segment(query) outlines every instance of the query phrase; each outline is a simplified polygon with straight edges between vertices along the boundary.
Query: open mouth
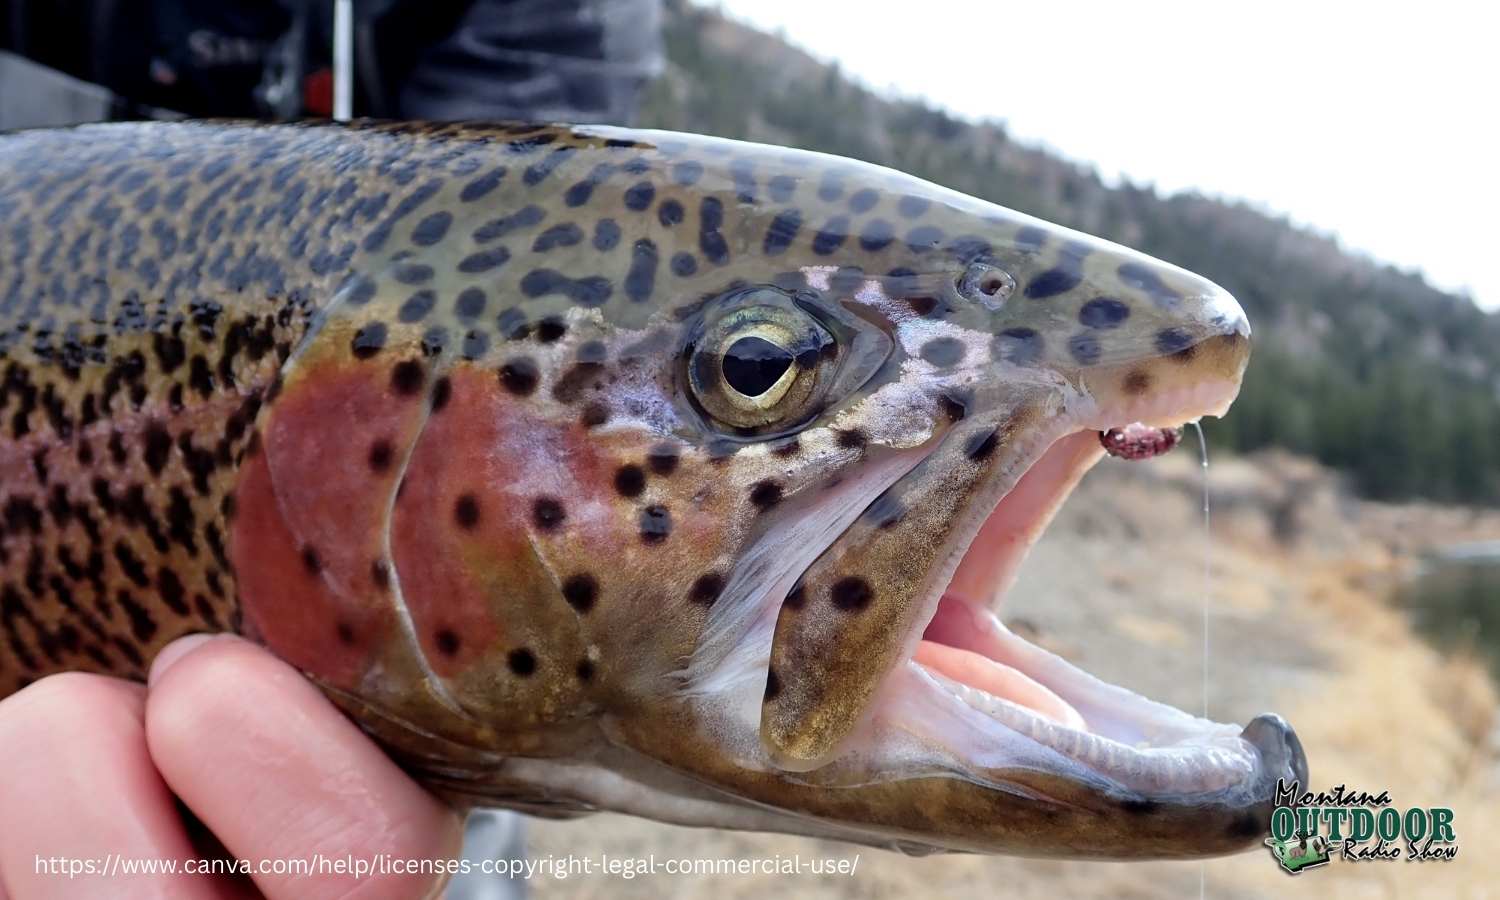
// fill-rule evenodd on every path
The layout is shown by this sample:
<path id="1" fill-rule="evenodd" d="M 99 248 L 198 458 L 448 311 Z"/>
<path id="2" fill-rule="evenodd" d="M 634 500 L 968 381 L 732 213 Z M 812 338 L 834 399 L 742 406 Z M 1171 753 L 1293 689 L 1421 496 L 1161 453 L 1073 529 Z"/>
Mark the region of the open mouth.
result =
<path id="1" fill-rule="evenodd" d="M 1186 396 L 1156 398 L 1150 408 L 1132 409 L 1122 422 L 1089 422 L 1052 442 L 977 526 L 891 694 L 903 701 L 901 719 L 918 706 L 945 706 L 966 722 L 966 728 L 923 728 L 920 715 L 911 727 L 929 732 L 924 737 L 948 745 L 959 759 L 978 760 L 993 754 L 994 746 L 1026 744 L 1080 778 L 1107 783 L 1128 794 L 1155 797 L 1262 791 L 1267 771 L 1305 778 L 1306 764 L 1296 737 L 1278 716 L 1260 716 L 1247 727 L 1209 721 L 1105 682 L 1009 631 L 998 614 L 1024 557 L 1081 478 L 1104 455 L 1099 428 L 1141 419 L 1164 425 L 1181 423 L 1183 409 L 1213 409 L 1219 404 L 1201 388 Z"/>

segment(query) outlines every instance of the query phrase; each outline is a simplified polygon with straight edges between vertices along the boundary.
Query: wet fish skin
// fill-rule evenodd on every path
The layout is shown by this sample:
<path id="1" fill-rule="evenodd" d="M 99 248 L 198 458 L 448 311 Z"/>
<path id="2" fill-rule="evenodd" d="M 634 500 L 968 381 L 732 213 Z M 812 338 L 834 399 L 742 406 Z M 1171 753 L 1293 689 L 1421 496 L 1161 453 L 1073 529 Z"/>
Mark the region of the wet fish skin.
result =
<path id="1" fill-rule="evenodd" d="M 602 128 L 361 125 L 354 128 L 184 123 L 98 126 L 0 136 L 0 694 L 54 671 L 81 669 L 138 678 L 163 644 L 193 630 L 241 630 L 305 671 L 412 770 L 452 796 L 553 813 L 605 806 L 676 821 L 815 833 L 895 846 L 1119 857 L 1219 853 L 1254 840 L 1244 823 L 1262 814 L 1258 782 L 1221 795 L 1157 798 L 1143 816 L 1136 795 L 1065 772 L 1005 770 L 1006 790 L 929 765 L 900 773 L 844 754 L 905 657 L 976 518 L 1051 440 L 1109 410 L 1162 403 L 1161 419 L 1218 411 L 1234 393 L 1248 356 L 1248 328 L 1232 297 L 1193 275 L 1131 252 L 877 167 L 826 156 L 690 136 Z M 748 335 L 786 350 L 790 385 L 773 404 L 734 394 L 722 356 Z"/>

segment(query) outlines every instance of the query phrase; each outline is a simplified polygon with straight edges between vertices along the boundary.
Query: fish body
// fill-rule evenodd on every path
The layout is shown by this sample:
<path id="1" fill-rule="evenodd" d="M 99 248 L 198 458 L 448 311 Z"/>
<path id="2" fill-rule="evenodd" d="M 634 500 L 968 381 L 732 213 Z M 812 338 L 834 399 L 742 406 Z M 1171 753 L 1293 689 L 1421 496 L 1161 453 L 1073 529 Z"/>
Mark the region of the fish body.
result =
<path id="1" fill-rule="evenodd" d="M 994 611 L 1023 554 L 1101 449 L 1097 433 L 1139 421 L 1167 427 L 1229 406 L 1248 360 L 1249 330 L 1237 303 L 1216 285 L 1167 264 L 889 170 L 831 156 L 694 136 L 601 127 L 356 125 L 98 125 L 0 137 L 0 696 L 52 672 L 76 669 L 140 678 L 162 645 L 191 631 L 237 630 L 296 665 L 418 777 L 453 799 L 565 816 L 605 808 L 682 823 L 815 834 L 895 848 L 1118 858 L 1215 854 L 1252 846 L 1265 828 L 1276 778 L 1306 775 L 1296 736 L 1273 715 L 1242 728 L 1210 723 L 1103 683 L 1009 633 Z"/>

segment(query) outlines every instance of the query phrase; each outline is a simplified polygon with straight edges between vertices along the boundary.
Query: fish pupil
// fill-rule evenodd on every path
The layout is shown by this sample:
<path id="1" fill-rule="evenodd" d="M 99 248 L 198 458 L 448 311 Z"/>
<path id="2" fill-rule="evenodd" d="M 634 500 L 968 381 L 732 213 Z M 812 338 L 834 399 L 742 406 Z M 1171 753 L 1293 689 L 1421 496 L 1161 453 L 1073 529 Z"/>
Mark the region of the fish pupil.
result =
<path id="1" fill-rule="evenodd" d="M 722 368 L 725 381 L 736 391 L 748 397 L 756 397 L 763 394 L 776 384 L 793 362 L 793 356 L 788 350 L 760 337 L 748 336 L 736 340 L 723 355 Z"/>

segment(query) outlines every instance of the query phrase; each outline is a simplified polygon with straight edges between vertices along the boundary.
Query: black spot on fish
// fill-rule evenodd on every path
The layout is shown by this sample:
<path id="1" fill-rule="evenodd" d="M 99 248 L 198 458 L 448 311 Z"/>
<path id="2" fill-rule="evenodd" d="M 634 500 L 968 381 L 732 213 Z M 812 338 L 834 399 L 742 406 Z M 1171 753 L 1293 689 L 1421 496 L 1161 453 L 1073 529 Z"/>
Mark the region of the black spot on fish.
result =
<path id="1" fill-rule="evenodd" d="M 1114 298 L 1100 297 L 1089 301 L 1082 306 L 1079 313 L 1079 321 L 1084 326 L 1097 329 L 1112 329 L 1120 326 L 1130 316 L 1130 309 L 1128 305 Z"/>
<path id="2" fill-rule="evenodd" d="M 697 579 L 691 587 L 689 595 L 690 601 L 704 606 L 710 606 L 718 599 L 724 587 L 724 581 L 723 576 L 716 572 L 708 572 Z"/>
<path id="3" fill-rule="evenodd" d="M 371 446 L 368 456 L 368 463 L 371 470 L 377 473 L 382 473 L 390 467 L 393 459 L 393 448 L 390 441 L 382 439 L 374 442 Z"/>
<path id="4" fill-rule="evenodd" d="M 539 234 L 534 240 L 531 248 L 533 252 L 547 252 L 558 247 L 570 247 L 579 244 L 583 239 L 583 233 L 579 226 L 573 223 L 562 223 L 551 227 Z"/>
<path id="5" fill-rule="evenodd" d="M 1144 265 L 1136 263 L 1124 263 L 1118 267 L 1117 272 L 1122 282 L 1131 287 L 1144 291 L 1159 305 L 1167 306 L 1181 299 L 1181 294 L 1167 285 L 1156 272 Z"/>
<path id="6" fill-rule="evenodd" d="M 434 632 L 434 644 L 439 653 L 448 657 L 456 656 L 461 648 L 461 640 L 458 634 L 451 629 L 444 628 Z"/>
<path id="7" fill-rule="evenodd" d="M 536 339 L 542 343 L 553 343 L 567 333 L 567 324 L 560 318 L 554 316 L 544 318 L 537 323 L 536 332 Z"/>
<path id="8" fill-rule="evenodd" d="M 674 164 L 671 171 L 673 180 L 678 184 L 688 186 L 695 184 L 703 174 L 703 165 L 695 160 L 686 160 Z"/>
<path id="9" fill-rule="evenodd" d="M 527 648 L 518 648 L 510 652 L 507 659 L 510 670 L 519 677 L 527 677 L 533 674 L 536 668 L 536 660 L 534 654 Z"/>
<path id="10" fill-rule="evenodd" d="M 159 475 L 167 463 L 172 445 L 172 438 L 158 423 L 152 422 L 147 425 L 144 436 L 142 455 L 144 461 L 153 474 Z"/>
<path id="11" fill-rule="evenodd" d="M 861 248 L 867 252 L 877 252 L 888 246 L 895 239 L 895 233 L 893 225 L 885 219 L 875 218 L 866 223 L 860 237 L 859 241 Z"/>
<path id="12" fill-rule="evenodd" d="M 479 251 L 467 256 L 458 263 L 458 270 L 465 274 L 478 274 L 490 271 L 503 265 L 510 259 L 510 253 L 503 245 Z"/>
<path id="13" fill-rule="evenodd" d="M 661 446 L 652 449 L 647 456 L 647 462 L 648 466 L 654 474 L 665 477 L 674 474 L 680 462 L 680 455 L 674 447 Z"/>
<path id="14" fill-rule="evenodd" d="M 538 528 L 545 532 L 552 532 L 560 528 L 566 518 L 565 510 L 559 501 L 550 497 L 540 497 L 533 502 L 533 521 Z"/>
<path id="15" fill-rule="evenodd" d="M 633 464 L 627 464 L 620 467 L 616 472 L 614 480 L 615 489 L 622 496 L 632 498 L 638 496 L 643 492 L 646 482 L 645 473 L 641 467 Z"/>
<path id="16" fill-rule="evenodd" d="M 669 198 L 661 202 L 658 207 L 658 220 L 663 227 L 671 227 L 683 221 L 685 214 L 684 208 L 678 201 Z"/>
<path id="17" fill-rule="evenodd" d="M 373 279 L 366 276 L 357 276 L 346 286 L 344 294 L 344 302 L 353 306 L 362 306 L 368 303 L 375 295 L 377 291 L 377 286 Z"/>
<path id="18" fill-rule="evenodd" d="M 570 577 L 562 583 L 562 591 L 565 601 L 575 610 L 580 613 L 587 613 L 596 605 L 599 587 L 597 580 L 590 574 L 579 574 Z"/>
<path id="19" fill-rule="evenodd" d="M 498 239 L 510 233 L 531 227 L 541 222 L 546 217 L 546 211 L 535 205 L 529 205 L 514 213 L 486 223 L 474 231 L 473 238 L 476 243 L 487 243 Z"/>
<path id="20" fill-rule="evenodd" d="M 373 322 L 357 330 L 351 341 L 351 351 L 356 358 L 363 359 L 368 359 L 374 356 L 384 347 L 387 336 L 387 328 L 383 322 Z"/>
<path id="21" fill-rule="evenodd" d="M 607 180 L 614 169 L 613 165 L 602 163 L 595 166 L 584 179 L 570 186 L 564 195 L 564 203 L 571 208 L 576 208 L 582 206 L 588 202 L 597 186 Z"/>
<path id="22" fill-rule="evenodd" d="M 1034 299 L 1045 299 L 1071 290 L 1081 282 L 1081 274 L 1074 269 L 1058 267 L 1045 271 L 1031 280 L 1024 291 L 1026 297 Z"/>
<path id="23" fill-rule="evenodd" d="M 919 217 L 925 213 L 930 205 L 930 201 L 925 198 L 912 195 L 904 195 L 898 202 L 898 212 L 904 217 L 910 219 Z"/>
<path id="24" fill-rule="evenodd" d="M 727 241 L 719 231 L 723 218 L 723 204 L 716 196 L 706 196 L 700 204 L 700 249 L 705 259 L 712 264 L 721 265 L 727 262 L 730 255 Z"/>
<path id="25" fill-rule="evenodd" d="M 156 586 L 158 595 L 167 606 L 175 613 L 180 616 L 188 616 L 190 611 L 185 598 L 185 590 L 179 577 L 169 568 L 163 567 L 158 570 Z"/>
<path id="26" fill-rule="evenodd" d="M 754 485 L 750 493 L 750 501 L 759 509 L 764 511 L 778 504 L 783 499 L 783 487 L 778 483 L 771 480 L 762 480 Z"/>
<path id="27" fill-rule="evenodd" d="M 498 167 L 467 183 L 461 191 L 459 197 L 461 201 L 466 203 L 473 202 L 482 198 L 497 187 L 507 172 L 506 167 Z"/>
<path id="28" fill-rule="evenodd" d="M 869 606 L 874 596 L 873 589 L 865 579 L 855 576 L 847 576 L 835 582 L 830 590 L 830 599 L 835 608 L 845 612 L 860 612 Z"/>
<path id="29" fill-rule="evenodd" d="M 321 559 L 315 547 L 309 544 L 304 546 L 301 553 L 301 557 L 304 568 L 308 574 L 315 576 L 321 572 L 322 568 L 322 564 Z"/>
<path id="30" fill-rule="evenodd" d="M 481 514 L 479 501 L 473 493 L 465 493 L 457 498 L 454 508 L 454 518 L 457 525 L 464 530 L 473 530 L 479 523 Z"/>
<path id="31" fill-rule="evenodd" d="M 879 202 L 879 193 L 871 188 L 863 188 L 851 195 L 848 201 L 849 210 L 857 214 L 867 212 Z"/>
<path id="32" fill-rule="evenodd" d="M 608 406 L 601 402 L 590 402 L 584 409 L 580 416 L 580 422 L 586 427 L 595 427 L 605 424 L 608 420 L 610 415 Z"/>
<path id="33" fill-rule="evenodd" d="M 535 362 L 528 357 L 518 357 L 509 361 L 500 368 L 499 375 L 502 385 L 511 393 L 520 396 L 527 396 L 535 391 L 540 375 L 539 370 Z"/>
<path id="34" fill-rule="evenodd" d="M 436 304 L 436 293 L 432 290 L 421 290 L 411 295 L 398 310 L 398 318 L 401 322 L 409 324 L 421 321 L 432 311 Z"/>
<path id="35" fill-rule="evenodd" d="M 1165 355 L 1175 355 L 1189 349 L 1193 344 L 1193 337 L 1189 332 L 1178 328 L 1169 328 L 1161 331 L 1156 335 L 1155 344 L 1158 351 Z"/>
<path id="36" fill-rule="evenodd" d="M 964 358 L 964 345 L 959 339 L 952 337 L 937 337 L 926 342 L 920 349 L 920 354 L 923 359 L 935 366 L 943 368 L 954 366 Z"/>
<path id="37" fill-rule="evenodd" d="M 802 223 L 802 215 L 800 210 L 790 209 L 778 213 L 768 227 L 763 242 L 763 253 L 768 256 L 773 256 L 783 252 L 794 242 Z"/>
<path id="38" fill-rule="evenodd" d="M 590 660 L 585 658 L 579 660 L 575 668 L 575 673 L 579 680 L 586 682 L 592 680 L 595 672 L 595 664 Z"/>
<path id="39" fill-rule="evenodd" d="M 453 220 L 452 214 L 446 211 L 440 211 L 431 214 L 422 219 L 415 227 L 412 234 L 412 242 L 418 246 L 431 246 L 441 241 L 446 234 Z"/>
<path id="40" fill-rule="evenodd" d="M 935 226 L 923 225 L 911 229 L 906 236 L 905 241 L 909 249 L 915 253 L 926 252 L 936 249 L 941 243 L 944 237 L 943 231 Z"/>
<path id="41" fill-rule="evenodd" d="M 794 610 L 800 610 L 806 605 L 806 585 L 799 580 L 788 593 L 784 599 L 783 606 Z"/>
<path id="42" fill-rule="evenodd" d="M 596 251 L 608 252 L 618 245 L 621 238 L 621 228 L 613 219 L 603 218 L 596 223 L 592 240 L 592 244 Z"/>
<path id="43" fill-rule="evenodd" d="M 409 359 L 399 363 L 392 369 L 391 386 L 392 390 L 399 395 L 408 396 L 413 395 L 420 391 L 425 380 L 425 372 L 421 363 L 417 360 Z"/>
<path id="44" fill-rule="evenodd" d="M 649 208 L 655 196 L 655 187 L 650 182 L 641 181 L 627 189 L 623 196 L 624 205 L 629 209 L 635 211 L 642 211 Z"/>
<path id="45" fill-rule="evenodd" d="M 529 186 L 535 186 L 539 184 L 571 156 L 577 152 L 575 148 L 564 146 L 555 148 L 540 160 L 527 168 L 523 174 L 523 181 Z"/>
<path id="46" fill-rule="evenodd" d="M 692 253 L 681 252 L 674 255 L 670 263 L 670 267 L 675 275 L 682 277 L 693 275 L 697 270 L 697 262 Z"/>
<path id="47" fill-rule="evenodd" d="M 768 669 L 764 695 L 764 701 L 772 701 L 776 699 L 781 690 L 780 681 L 774 669 Z"/>
<path id="48" fill-rule="evenodd" d="M 372 583 L 379 589 L 383 591 L 389 589 L 390 585 L 390 573 L 388 564 L 384 560 L 376 559 L 371 563 L 371 575 Z"/>
<path id="49" fill-rule="evenodd" d="M 1016 232 L 1015 243 L 1019 249 L 1035 252 L 1041 249 L 1046 243 L 1046 232 L 1043 228 L 1036 226 L 1023 226 Z"/>
<path id="50" fill-rule="evenodd" d="M 1087 332 L 1081 332 L 1071 337 L 1068 342 L 1069 352 L 1080 365 L 1092 365 L 1098 362 L 1102 354 L 1102 347 L 1097 336 Z"/>
<path id="51" fill-rule="evenodd" d="M 158 332 L 153 339 L 154 350 L 162 373 L 169 374 L 186 361 L 186 349 L 182 340 L 174 335 Z"/>
<path id="52" fill-rule="evenodd" d="M 515 307 L 510 307 L 503 310 L 496 318 L 496 324 L 502 336 L 508 340 L 522 340 L 529 336 L 531 329 L 524 312 Z"/>
<path id="53" fill-rule="evenodd" d="M 392 274 L 395 280 L 403 284 L 412 285 L 418 285 L 428 282 L 434 277 L 435 273 L 432 267 L 424 264 L 403 261 L 396 264 Z"/>
<path id="54" fill-rule="evenodd" d="M 634 245 L 631 264 L 624 283 L 626 294 L 633 302 L 644 302 L 650 299 L 654 290 L 655 274 L 659 259 L 656 245 L 648 239 L 640 239 Z"/>
<path id="55" fill-rule="evenodd" d="M 487 297 L 484 291 L 477 287 L 469 287 L 462 291 L 458 296 L 455 303 L 455 311 L 460 318 L 466 320 L 472 320 L 483 314 L 487 303 Z"/>
<path id="56" fill-rule="evenodd" d="M 847 217 L 837 216 L 827 222 L 814 238 L 812 245 L 812 249 L 815 254 L 825 256 L 830 255 L 838 250 L 847 239 L 849 231 L 849 221 Z"/>
<path id="57" fill-rule="evenodd" d="M 868 439 L 864 431 L 857 428 L 837 430 L 837 443 L 840 448 L 855 450 L 862 449 L 866 446 Z"/>
<path id="58" fill-rule="evenodd" d="M 648 544 L 654 544 L 662 542 L 671 534 L 672 524 L 670 513 L 666 507 L 658 505 L 651 505 L 642 510 L 639 520 L 639 529 L 642 540 Z"/>
<path id="59" fill-rule="evenodd" d="M 796 181 L 794 177 L 785 174 L 773 176 L 767 183 L 767 187 L 770 198 L 774 201 L 780 203 L 788 202 L 794 194 L 796 187 Z"/>
<path id="60" fill-rule="evenodd" d="M 477 330 L 469 330 L 464 336 L 461 349 L 461 353 L 464 359 L 471 361 L 478 359 L 486 353 L 490 344 L 490 338 L 488 332 Z"/>

